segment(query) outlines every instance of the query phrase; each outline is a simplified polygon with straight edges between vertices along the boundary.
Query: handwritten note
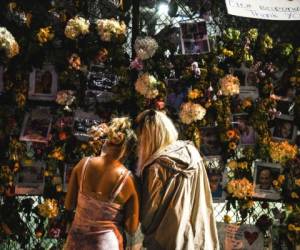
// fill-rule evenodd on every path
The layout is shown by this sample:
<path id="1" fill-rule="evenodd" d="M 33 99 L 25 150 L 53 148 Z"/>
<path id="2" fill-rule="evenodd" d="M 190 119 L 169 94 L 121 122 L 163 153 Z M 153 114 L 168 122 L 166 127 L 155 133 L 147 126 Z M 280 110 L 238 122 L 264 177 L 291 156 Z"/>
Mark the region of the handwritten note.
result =
<path id="1" fill-rule="evenodd" d="M 276 20 L 286 20 L 291 21 L 296 20 L 300 20 L 300 0 L 286 1 L 288 0 L 250 0 L 252 1 L 246 0 L 225 0 L 227 8 L 228 14 L 246 17 L 259 19 Z"/>

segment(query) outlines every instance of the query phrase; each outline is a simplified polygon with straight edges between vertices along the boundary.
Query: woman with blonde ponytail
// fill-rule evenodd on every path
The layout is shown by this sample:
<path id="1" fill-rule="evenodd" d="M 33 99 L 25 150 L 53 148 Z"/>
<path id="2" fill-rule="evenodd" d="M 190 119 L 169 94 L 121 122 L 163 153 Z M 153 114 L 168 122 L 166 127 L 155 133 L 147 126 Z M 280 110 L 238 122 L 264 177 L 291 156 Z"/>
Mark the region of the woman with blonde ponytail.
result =
<path id="1" fill-rule="evenodd" d="M 102 124 L 98 127 L 94 127 L 91 134 L 95 135 L 94 141 L 104 137 L 105 139 L 102 147 L 100 156 L 84 158 L 76 165 L 72 172 L 65 201 L 65 206 L 66 210 L 71 211 L 76 208 L 75 216 L 69 231 L 66 243 L 63 249 L 70 250 L 120 250 L 124 249 L 123 244 L 123 228 L 130 234 L 133 234 L 137 229 L 139 221 L 139 201 L 137 191 L 133 177 L 130 172 L 122 163 L 135 143 L 135 135 L 132 129 L 130 120 L 126 117 L 112 119 L 109 125 Z"/>

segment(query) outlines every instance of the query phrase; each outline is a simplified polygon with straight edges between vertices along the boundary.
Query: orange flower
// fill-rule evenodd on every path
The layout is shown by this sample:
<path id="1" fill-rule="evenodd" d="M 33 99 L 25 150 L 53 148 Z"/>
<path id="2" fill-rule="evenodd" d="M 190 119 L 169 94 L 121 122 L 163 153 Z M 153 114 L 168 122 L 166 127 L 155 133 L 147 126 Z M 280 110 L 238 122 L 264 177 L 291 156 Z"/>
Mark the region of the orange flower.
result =
<path id="1" fill-rule="evenodd" d="M 242 106 L 244 109 L 252 106 L 252 102 L 250 98 L 247 98 L 243 100 L 242 105 Z"/>
<path id="2" fill-rule="evenodd" d="M 65 131 L 61 131 L 58 136 L 59 138 L 59 140 L 63 141 L 67 139 L 67 133 Z"/>
<path id="3" fill-rule="evenodd" d="M 226 134 L 229 139 L 231 139 L 235 137 L 236 135 L 236 131 L 234 130 L 228 130 Z"/>

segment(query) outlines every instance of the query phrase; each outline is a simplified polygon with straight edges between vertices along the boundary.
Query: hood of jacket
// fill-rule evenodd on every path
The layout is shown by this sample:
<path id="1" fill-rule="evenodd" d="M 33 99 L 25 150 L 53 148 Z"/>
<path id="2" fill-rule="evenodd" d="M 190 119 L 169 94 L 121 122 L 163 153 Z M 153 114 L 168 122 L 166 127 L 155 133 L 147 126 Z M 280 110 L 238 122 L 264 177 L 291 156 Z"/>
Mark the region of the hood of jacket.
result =
<path id="1" fill-rule="evenodd" d="M 174 171 L 179 172 L 185 175 L 188 175 L 196 169 L 198 164 L 202 160 L 198 151 L 194 145 L 192 141 L 184 141 L 178 140 L 163 149 L 153 154 L 150 158 L 144 165 L 143 169 L 157 160 L 164 159 L 168 159 L 169 161 L 168 167 L 171 167 Z"/>

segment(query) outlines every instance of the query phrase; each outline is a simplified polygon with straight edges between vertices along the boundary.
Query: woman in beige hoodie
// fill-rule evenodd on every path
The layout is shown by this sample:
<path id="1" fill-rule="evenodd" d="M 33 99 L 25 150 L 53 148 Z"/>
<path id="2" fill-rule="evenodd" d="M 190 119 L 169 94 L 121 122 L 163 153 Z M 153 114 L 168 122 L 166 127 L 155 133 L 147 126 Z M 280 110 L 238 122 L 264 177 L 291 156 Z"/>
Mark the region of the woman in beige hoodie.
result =
<path id="1" fill-rule="evenodd" d="M 139 142 L 138 151 L 139 160 L 138 165 L 138 172 L 142 178 L 141 224 L 142 231 L 144 235 L 144 240 L 143 245 L 149 250 L 210 250 L 219 249 L 217 233 L 212 204 L 212 199 L 208 180 L 202 158 L 192 142 L 188 141 L 181 141 L 177 139 L 178 134 L 171 120 L 162 112 L 151 110 L 146 110 L 137 117 L 138 129 L 138 138 Z"/>

